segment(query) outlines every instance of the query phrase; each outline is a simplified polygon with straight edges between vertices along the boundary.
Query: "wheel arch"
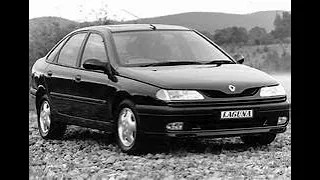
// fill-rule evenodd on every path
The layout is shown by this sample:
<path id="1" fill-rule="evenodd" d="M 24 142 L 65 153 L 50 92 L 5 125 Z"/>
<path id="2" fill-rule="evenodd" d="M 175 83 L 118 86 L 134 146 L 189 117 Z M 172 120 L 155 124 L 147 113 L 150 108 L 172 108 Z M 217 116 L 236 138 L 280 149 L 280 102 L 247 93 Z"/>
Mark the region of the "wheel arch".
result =
<path id="1" fill-rule="evenodd" d="M 36 98 L 35 103 L 36 101 L 36 108 L 37 112 L 39 112 L 40 102 L 41 98 L 46 94 L 47 94 L 46 89 L 43 85 L 39 85 L 36 92 Z"/>
<path id="2" fill-rule="evenodd" d="M 133 96 L 131 96 L 128 92 L 124 91 L 118 91 L 113 98 L 113 100 L 111 106 L 111 111 L 112 119 L 115 117 L 115 113 L 119 104 L 124 100 L 127 99 L 133 102 L 134 104 L 134 100 Z"/>

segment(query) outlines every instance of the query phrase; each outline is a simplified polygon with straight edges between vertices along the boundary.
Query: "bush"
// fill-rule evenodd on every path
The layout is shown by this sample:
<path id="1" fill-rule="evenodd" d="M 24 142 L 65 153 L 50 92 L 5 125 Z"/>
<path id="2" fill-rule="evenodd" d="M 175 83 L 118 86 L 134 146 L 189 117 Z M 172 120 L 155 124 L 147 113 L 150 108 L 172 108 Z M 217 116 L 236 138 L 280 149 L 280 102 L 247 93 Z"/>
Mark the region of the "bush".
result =
<path id="1" fill-rule="evenodd" d="M 258 53 L 262 53 L 262 51 L 259 47 L 259 45 L 256 49 L 257 54 Z"/>
<path id="2" fill-rule="evenodd" d="M 283 53 L 280 57 L 277 51 L 272 51 L 267 53 L 266 60 L 264 61 L 263 68 L 265 70 L 271 72 L 275 71 L 280 72 L 287 72 L 291 70 L 291 55 L 287 53 Z"/>
<path id="3" fill-rule="evenodd" d="M 285 44 L 290 43 L 291 43 L 291 37 L 288 37 L 284 39 L 283 42 L 283 43 L 287 43 Z"/>
<path id="4" fill-rule="evenodd" d="M 291 71 L 291 54 L 285 53 L 283 53 L 281 59 L 281 66 L 283 71 Z"/>
<path id="5" fill-rule="evenodd" d="M 276 45 L 271 45 L 260 47 L 262 46 L 244 46 L 240 48 L 240 47 L 235 48 L 234 46 L 224 46 L 223 49 L 224 49 L 231 55 L 237 54 L 241 54 L 245 57 L 245 61 L 244 64 L 267 72 L 286 72 L 290 71 L 291 67 L 291 45 L 289 44 L 282 45 L 278 44 L 274 44 Z"/>

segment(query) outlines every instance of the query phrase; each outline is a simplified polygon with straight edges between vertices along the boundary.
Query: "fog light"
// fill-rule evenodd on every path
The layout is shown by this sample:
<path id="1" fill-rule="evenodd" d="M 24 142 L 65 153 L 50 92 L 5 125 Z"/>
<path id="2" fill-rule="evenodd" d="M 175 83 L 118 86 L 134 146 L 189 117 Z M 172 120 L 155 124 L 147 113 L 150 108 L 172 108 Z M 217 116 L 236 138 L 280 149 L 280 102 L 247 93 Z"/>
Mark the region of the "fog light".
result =
<path id="1" fill-rule="evenodd" d="M 287 122 L 288 118 L 284 116 L 285 117 L 278 117 L 278 125 L 281 124 L 283 124 Z"/>
<path id="2" fill-rule="evenodd" d="M 183 128 L 183 122 L 171 122 L 173 123 L 169 123 L 166 125 L 166 129 L 169 130 L 182 130 Z"/>

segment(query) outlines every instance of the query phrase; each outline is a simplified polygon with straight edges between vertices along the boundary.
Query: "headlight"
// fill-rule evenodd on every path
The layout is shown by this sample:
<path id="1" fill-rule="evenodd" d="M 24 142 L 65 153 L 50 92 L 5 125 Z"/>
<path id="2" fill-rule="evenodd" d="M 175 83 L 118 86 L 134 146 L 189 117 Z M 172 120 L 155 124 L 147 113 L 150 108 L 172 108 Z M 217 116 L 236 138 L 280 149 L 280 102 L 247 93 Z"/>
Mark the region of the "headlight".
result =
<path id="1" fill-rule="evenodd" d="M 265 87 L 261 88 L 260 92 L 260 96 L 263 97 L 278 96 L 282 95 L 286 95 L 285 89 L 280 85 L 275 86 Z"/>
<path id="2" fill-rule="evenodd" d="M 165 101 L 174 100 L 200 100 L 205 98 L 198 92 L 194 90 L 165 90 L 161 89 L 156 93 L 156 97 L 161 100 L 167 100 Z"/>

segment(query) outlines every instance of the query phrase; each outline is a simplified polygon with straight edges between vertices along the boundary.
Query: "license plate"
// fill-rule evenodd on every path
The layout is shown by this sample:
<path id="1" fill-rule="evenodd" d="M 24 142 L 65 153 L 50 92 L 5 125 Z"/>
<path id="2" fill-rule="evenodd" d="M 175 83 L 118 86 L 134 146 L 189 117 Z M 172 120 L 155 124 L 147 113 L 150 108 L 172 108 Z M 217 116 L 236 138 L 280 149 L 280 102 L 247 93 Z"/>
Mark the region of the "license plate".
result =
<path id="1" fill-rule="evenodd" d="M 252 118 L 253 116 L 253 110 L 235 110 L 231 111 L 221 111 L 221 119 L 231 119 L 248 118 Z"/>

